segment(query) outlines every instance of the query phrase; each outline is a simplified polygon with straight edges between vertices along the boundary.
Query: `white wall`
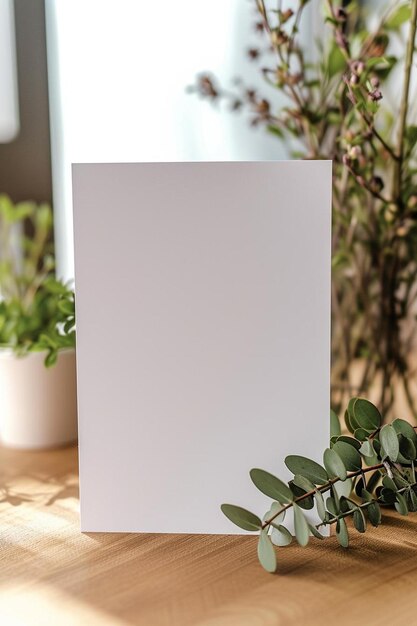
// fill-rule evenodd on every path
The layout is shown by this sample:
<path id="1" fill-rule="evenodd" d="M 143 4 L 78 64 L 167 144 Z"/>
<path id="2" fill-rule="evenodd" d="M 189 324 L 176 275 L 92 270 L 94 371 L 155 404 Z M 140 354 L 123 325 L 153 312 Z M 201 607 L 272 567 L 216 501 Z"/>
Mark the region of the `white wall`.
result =
<path id="1" fill-rule="evenodd" d="M 255 160 L 279 158 L 284 154 L 278 141 L 261 131 L 253 131 L 239 115 L 222 112 L 184 91 L 199 71 L 210 70 L 230 85 L 234 75 L 245 74 L 251 86 L 262 83 L 258 73 L 244 55 L 250 41 L 256 42 L 257 38 L 253 31 L 253 2 L 238 0 L 160 0 L 153 2 L 137 0 L 46 0 L 48 47 L 48 68 L 50 83 L 52 148 L 58 272 L 66 279 L 73 276 L 71 191 L 70 162 L 109 161 Z"/>

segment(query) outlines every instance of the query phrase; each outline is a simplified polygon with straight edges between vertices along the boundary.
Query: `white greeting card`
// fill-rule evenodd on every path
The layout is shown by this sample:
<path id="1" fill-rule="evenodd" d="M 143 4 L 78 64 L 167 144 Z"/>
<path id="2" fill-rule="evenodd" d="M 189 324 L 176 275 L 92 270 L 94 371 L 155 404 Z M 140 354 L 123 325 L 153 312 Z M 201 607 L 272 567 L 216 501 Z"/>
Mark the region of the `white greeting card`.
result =
<path id="1" fill-rule="evenodd" d="M 286 162 L 81 164 L 73 165 L 81 505 L 81 530 L 188 533 L 231 533 L 240 531 L 221 514 L 220 503 L 232 502 L 261 514 L 267 509 L 268 499 L 256 490 L 249 477 L 250 468 L 259 467 L 286 478 L 283 460 L 287 454 L 302 454 L 319 461 L 329 439 L 331 162 Z"/>

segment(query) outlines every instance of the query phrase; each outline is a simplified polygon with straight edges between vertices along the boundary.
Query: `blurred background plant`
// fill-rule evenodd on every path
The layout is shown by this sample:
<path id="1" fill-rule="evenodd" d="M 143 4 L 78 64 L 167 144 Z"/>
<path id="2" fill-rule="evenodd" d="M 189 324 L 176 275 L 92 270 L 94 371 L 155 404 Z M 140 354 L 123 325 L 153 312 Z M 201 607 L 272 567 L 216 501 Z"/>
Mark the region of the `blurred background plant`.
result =
<path id="1" fill-rule="evenodd" d="M 410 96 L 416 78 L 415 51 L 417 1 L 364 3 L 356 0 L 342 2 L 327 0 L 319 3 L 324 14 L 315 52 L 300 40 L 299 34 L 307 7 L 315 11 L 317 5 L 310 0 L 267 3 L 262 0 L 255 0 L 254 43 L 250 42 L 247 53 L 265 79 L 267 96 L 245 85 L 243 80 L 234 81 L 232 90 L 224 88 L 211 74 L 200 74 L 191 90 L 214 102 L 226 101 L 234 111 L 247 110 L 251 125 L 264 127 L 289 146 L 289 154 L 294 158 L 333 160 L 332 388 L 332 405 L 337 411 L 353 395 L 366 394 L 378 404 L 385 416 L 391 416 L 399 400 L 406 403 L 408 415 L 417 419 L 417 389 L 415 364 L 412 359 L 416 333 L 417 270 L 417 185 L 415 97 Z"/>
<path id="2" fill-rule="evenodd" d="M 56 362 L 59 349 L 75 347 L 75 325 L 74 294 L 70 287 L 55 278 L 54 271 L 55 267 L 52 238 L 52 211 L 48 204 L 37 204 L 33 202 L 21 202 L 15 205 L 7 195 L 0 195 L 0 348 L 12 348 L 17 355 L 23 355 L 35 351 L 46 351 L 45 366 L 51 366 Z"/>

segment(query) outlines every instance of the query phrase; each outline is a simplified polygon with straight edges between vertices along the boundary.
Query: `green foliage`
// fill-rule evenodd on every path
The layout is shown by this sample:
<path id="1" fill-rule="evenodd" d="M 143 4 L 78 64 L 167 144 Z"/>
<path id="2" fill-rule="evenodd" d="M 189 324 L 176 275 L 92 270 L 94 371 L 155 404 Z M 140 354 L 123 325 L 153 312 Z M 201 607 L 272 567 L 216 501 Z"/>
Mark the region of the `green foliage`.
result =
<path id="1" fill-rule="evenodd" d="M 37 205 L 31 202 L 13 204 L 8 196 L 0 194 L 0 348 L 12 348 L 17 355 L 23 355 L 33 351 L 45 352 L 45 364 L 48 368 L 56 362 L 59 350 L 75 346 L 75 316 L 74 293 L 69 287 L 54 277 L 54 260 L 51 240 L 52 226 L 52 211 L 48 204 Z"/>
<path id="2" fill-rule="evenodd" d="M 245 509 L 241 507 L 229 504 L 223 504 L 221 507 L 222 512 L 236 525 L 241 528 L 248 531 L 256 531 L 262 528 L 262 522 L 256 515 Z"/>
<path id="3" fill-rule="evenodd" d="M 225 100 L 233 111 L 245 112 L 252 127 L 263 127 L 288 149 L 294 158 L 331 159 L 333 163 L 332 405 L 339 411 L 352 392 L 359 397 L 372 387 L 385 418 L 390 417 L 398 389 L 407 398 L 410 414 L 417 418 L 417 403 L 412 391 L 410 357 L 414 348 L 417 326 L 415 312 L 417 273 L 417 121 L 410 88 L 416 81 L 415 45 L 417 22 L 417 0 L 362 2 L 351 0 L 344 9 L 340 0 L 322 0 L 322 7 L 313 5 L 307 0 L 296 0 L 278 9 L 272 0 L 253 0 L 256 18 L 253 40 L 248 45 L 250 63 L 255 64 L 266 83 L 265 89 L 255 90 L 240 80 L 231 88 L 223 88 L 211 75 L 201 74 L 192 89 L 212 101 Z M 310 4 L 309 10 L 325 15 L 316 52 L 311 50 L 311 41 L 299 35 L 312 16 L 304 9 Z M 353 420 L 351 432 L 363 442 L 377 415 L 366 415 L 369 405 L 363 407 L 365 414 Z M 360 361 L 363 365 L 358 382 L 354 370 Z"/>
<path id="4" fill-rule="evenodd" d="M 259 535 L 258 548 L 258 557 L 260 562 L 266 571 L 273 573 L 276 571 L 277 564 L 276 555 L 271 539 L 266 530 L 262 530 Z"/>
<path id="5" fill-rule="evenodd" d="M 324 467 L 312 460 L 298 455 L 287 456 L 285 462 L 294 477 L 287 483 L 260 469 L 251 470 L 250 475 L 255 486 L 273 501 L 262 519 L 245 509 L 229 504 L 223 504 L 221 510 L 231 521 L 244 530 L 260 532 L 258 547 L 258 557 L 265 570 L 275 573 L 277 566 L 275 547 L 281 548 L 292 544 L 292 535 L 289 528 L 283 524 L 287 512 L 293 509 L 294 533 L 299 546 L 306 546 L 311 536 L 324 540 L 320 528 L 335 525 L 337 542 L 344 548 L 349 547 L 349 534 L 353 529 L 362 534 L 368 530 L 368 521 L 372 527 L 378 527 L 382 521 L 381 507 L 394 507 L 401 516 L 417 510 L 417 478 L 414 463 L 416 456 L 417 438 L 415 430 L 408 422 L 398 419 L 382 426 L 382 416 L 375 406 L 363 398 L 352 398 L 346 413 L 358 428 L 366 428 L 366 440 L 343 435 L 332 434 L 330 446 L 323 452 Z M 316 526 L 309 522 L 303 510 L 305 503 L 310 501 L 320 522 Z"/>

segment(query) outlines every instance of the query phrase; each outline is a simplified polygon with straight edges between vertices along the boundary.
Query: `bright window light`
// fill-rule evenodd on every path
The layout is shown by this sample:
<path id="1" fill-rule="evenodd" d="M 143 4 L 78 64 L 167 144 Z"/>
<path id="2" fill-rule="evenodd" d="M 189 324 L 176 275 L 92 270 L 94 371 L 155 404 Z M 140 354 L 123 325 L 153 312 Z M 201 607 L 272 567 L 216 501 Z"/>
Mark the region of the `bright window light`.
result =
<path id="1" fill-rule="evenodd" d="M 71 162 L 210 160 L 256 160 L 280 158 L 284 154 L 278 141 L 261 131 L 252 131 L 240 115 L 233 115 L 222 107 L 213 107 L 185 91 L 199 72 L 210 70 L 230 87 L 234 77 L 243 74 L 251 86 L 262 86 L 259 73 L 246 57 L 245 52 L 250 44 L 258 41 L 253 29 L 254 13 L 252 3 L 239 0 L 161 0 L 154 2 L 129 0 L 46 0 L 54 192 L 58 273 L 67 280 L 73 276 L 71 192 Z"/>

